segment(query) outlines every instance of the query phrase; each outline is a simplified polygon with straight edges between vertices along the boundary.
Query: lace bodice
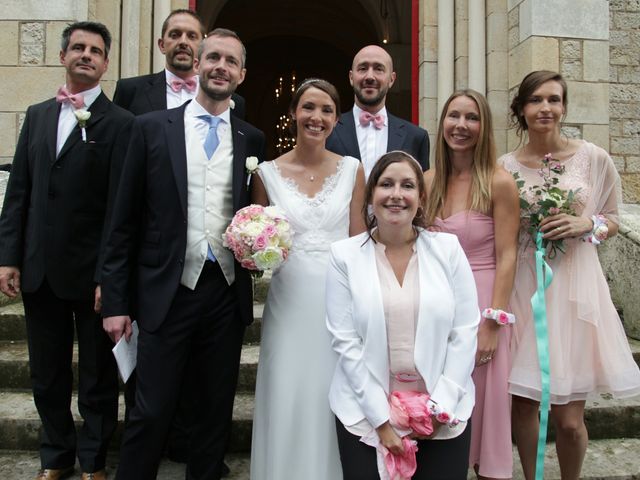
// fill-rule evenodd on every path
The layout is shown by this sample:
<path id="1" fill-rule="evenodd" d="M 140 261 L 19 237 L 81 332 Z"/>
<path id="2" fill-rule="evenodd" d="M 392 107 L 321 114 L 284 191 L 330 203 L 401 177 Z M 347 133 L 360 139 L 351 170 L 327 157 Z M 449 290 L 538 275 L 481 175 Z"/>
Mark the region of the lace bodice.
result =
<path id="1" fill-rule="evenodd" d="M 294 238 L 291 253 L 299 251 L 310 252 L 328 252 L 331 243 L 337 240 L 348 237 L 350 204 L 352 194 L 359 161 L 352 157 L 343 157 L 338 163 L 336 173 L 326 178 L 320 191 L 315 196 L 310 197 L 300 191 L 298 184 L 290 178 L 283 176 L 276 162 L 272 161 L 261 164 L 259 174 L 265 186 L 271 204 L 276 205 L 283 209 L 294 230 Z"/>

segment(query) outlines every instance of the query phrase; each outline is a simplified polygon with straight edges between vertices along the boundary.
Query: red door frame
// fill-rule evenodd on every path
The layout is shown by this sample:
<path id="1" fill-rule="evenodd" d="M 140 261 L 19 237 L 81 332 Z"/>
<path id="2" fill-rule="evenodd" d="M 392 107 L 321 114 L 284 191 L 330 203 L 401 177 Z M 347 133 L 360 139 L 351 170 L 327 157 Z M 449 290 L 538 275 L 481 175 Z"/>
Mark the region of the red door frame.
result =
<path id="1" fill-rule="evenodd" d="M 412 0 L 411 21 L 412 26 L 411 49 L 411 117 L 414 124 L 418 125 L 419 121 L 419 44 L 419 0 Z"/>

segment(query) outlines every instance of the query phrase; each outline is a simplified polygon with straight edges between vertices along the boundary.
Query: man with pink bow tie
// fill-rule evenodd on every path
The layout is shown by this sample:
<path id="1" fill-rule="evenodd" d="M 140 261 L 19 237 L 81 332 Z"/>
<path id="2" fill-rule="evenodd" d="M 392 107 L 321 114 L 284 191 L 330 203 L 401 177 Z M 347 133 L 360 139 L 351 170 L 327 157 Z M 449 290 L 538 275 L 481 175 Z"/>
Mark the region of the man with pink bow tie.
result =
<path id="1" fill-rule="evenodd" d="M 369 45 L 361 49 L 353 59 L 352 68 L 349 72 L 349 80 L 355 94 L 353 110 L 342 114 L 326 143 L 326 148 L 340 155 L 354 156 L 362 161 L 367 179 L 377 160 L 385 153 L 394 150 L 402 150 L 416 158 L 425 171 L 429 166 L 429 138 L 426 130 L 388 113 L 385 104 L 388 91 L 394 84 L 396 77 L 391 56 L 381 46 Z"/>
<path id="2" fill-rule="evenodd" d="M 34 477 L 41 480 L 55 480 L 68 477 L 73 473 L 76 455 L 80 464 L 83 479 L 103 480 L 107 447 L 117 424 L 117 374 L 109 339 L 101 327 L 101 253 L 110 210 L 126 151 L 133 115 L 112 103 L 101 90 L 100 79 L 107 70 L 111 35 L 104 25 L 94 22 L 77 22 L 63 30 L 60 60 L 66 71 L 66 82 L 55 97 L 28 108 L 15 153 L 0 222 L 0 290 L 12 298 L 21 292 L 24 303 L 34 401 L 42 422 L 40 453 L 42 470 Z M 78 341 L 78 409 L 85 422 L 77 432 L 70 408 L 73 385 L 72 362 L 74 330 Z"/>
<path id="3" fill-rule="evenodd" d="M 205 28 L 197 13 L 188 9 L 178 9 L 171 12 L 162 25 L 161 36 L 157 41 L 159 49 L 165 57 L 165 69 L 157 73 L 122 79 L 117 82 L 113 102 L 137 115 L 159 110 L 179 107 L 196 96 L 198 82 L 193 63 L 198 47 L 205 35 Z M 243 97 L 234 93 L 232 97 L 232 113 L 243 120 L 245 116 L 245 102 Z"/>

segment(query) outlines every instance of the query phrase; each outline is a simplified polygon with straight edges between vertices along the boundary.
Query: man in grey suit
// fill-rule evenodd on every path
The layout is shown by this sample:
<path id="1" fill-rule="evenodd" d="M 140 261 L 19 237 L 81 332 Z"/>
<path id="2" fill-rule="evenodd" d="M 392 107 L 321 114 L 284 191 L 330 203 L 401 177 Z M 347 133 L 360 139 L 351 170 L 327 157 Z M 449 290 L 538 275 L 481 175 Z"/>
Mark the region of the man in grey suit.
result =
<path id="1" fill-rule="evenodd" d="M 391 56 L 380 46 L 370 45 L 361 49 L 353 59 L 352 68 L 349 72 L 349 79 L 355 94 L 355 102 L 353 110 L 342 114 L 336 126 L 327 141 L 327 149 L 341 155 L 354 156 L 362 161 L 367 178 L 378 158 L 386 152 L 394 150 L 403 150 L 416 158 L 425 171 L 429 166 L 429 138 L 426 130 L 388 113 L 385 104 L 387 93 L 394 84 L 396 77 Z"/>

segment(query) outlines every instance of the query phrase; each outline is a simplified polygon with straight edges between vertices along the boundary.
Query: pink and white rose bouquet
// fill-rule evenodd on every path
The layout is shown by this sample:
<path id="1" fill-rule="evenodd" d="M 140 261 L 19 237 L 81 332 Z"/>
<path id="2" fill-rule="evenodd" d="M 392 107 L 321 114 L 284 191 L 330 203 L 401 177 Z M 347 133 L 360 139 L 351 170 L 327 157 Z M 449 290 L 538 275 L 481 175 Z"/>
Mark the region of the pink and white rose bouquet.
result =
<path id="1" fill-rule="evenodd" d="M 264 271 L 276 269 L 285 261 L 291 248 L 293 232 L 287 219 L 280 209 L 274 206 L 265 207 L 253 204 L 239 210 L 234 217 L 223 235 L 223 245 L 232 251 L 237 261 L 245 268 L 252 271 L 254 275 L 261 276 Z"/>

